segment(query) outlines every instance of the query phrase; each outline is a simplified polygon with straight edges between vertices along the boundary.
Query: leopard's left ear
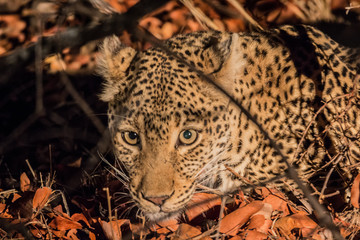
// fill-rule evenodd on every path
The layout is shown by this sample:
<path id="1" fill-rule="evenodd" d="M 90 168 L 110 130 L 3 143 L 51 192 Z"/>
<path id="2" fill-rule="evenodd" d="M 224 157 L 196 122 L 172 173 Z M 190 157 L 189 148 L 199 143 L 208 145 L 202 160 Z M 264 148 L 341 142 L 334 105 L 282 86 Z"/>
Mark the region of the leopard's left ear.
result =
<path id="1" fill-rule="evenodd" d="M 203 42 L 201 47 L 202 51 L 197 61 L 206 63 L 204 66 L 195 66 L 200 70 L 207 74 L 212 74 L 216 73 L 222 69 L 223 65 L 227 60 L 230 54 L 232 42 L 231 35 L 225 32 L 221 33 L 217 32 L 210 32 L 210 35 L 207 41 Z"/>
<path id="2" fill-rule="evenodd" d="M 103 92 L 100 95 L 100 99 L 106 102 L 113 101 L 118 93 L 123 94 L 125 89 L 128 84 L 126 81 L 126 72 L 136 54 L 136 50 L 130 47 L 124 46 L 116 36 L 112 36 L 105 39 L 102 46 L 100 47 L 101 51 L 101 55 L 98 59 L 97 64 L 98 64 L 98 68 L 97 72 L 105 79 Z"/>
<path id="3" fill-rule="evenodd" d="M 204 52 L 208 52 L 207 62 L 213 63 L 211 75 L 212 74 L 215 80 L 223 89 L 229 93 L 233 91 L 233 86 L 236 78 L 242 70 L 246 63 L 243 58 L 243 55 L 240 50 L 239 35 L 235 33 L 222 33 L 221 38 L 218 38 L 216 42 L 208 49 Z"/>

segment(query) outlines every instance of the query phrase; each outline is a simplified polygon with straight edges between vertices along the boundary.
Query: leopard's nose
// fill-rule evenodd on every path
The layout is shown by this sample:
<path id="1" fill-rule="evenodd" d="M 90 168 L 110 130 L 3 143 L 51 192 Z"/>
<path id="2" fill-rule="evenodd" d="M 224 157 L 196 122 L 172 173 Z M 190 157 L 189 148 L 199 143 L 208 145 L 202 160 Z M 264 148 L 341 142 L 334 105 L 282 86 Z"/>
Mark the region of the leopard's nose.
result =
<path id="1" fill-rule="evenodd" d="M 158 206 L 160 206 L 169 198 L 170 198 L 171 195 L 167 195 L 155 196 L 147 196 L 143 193 L 142 192 L 142 197 L 148 201 L 149 201 Z"/>

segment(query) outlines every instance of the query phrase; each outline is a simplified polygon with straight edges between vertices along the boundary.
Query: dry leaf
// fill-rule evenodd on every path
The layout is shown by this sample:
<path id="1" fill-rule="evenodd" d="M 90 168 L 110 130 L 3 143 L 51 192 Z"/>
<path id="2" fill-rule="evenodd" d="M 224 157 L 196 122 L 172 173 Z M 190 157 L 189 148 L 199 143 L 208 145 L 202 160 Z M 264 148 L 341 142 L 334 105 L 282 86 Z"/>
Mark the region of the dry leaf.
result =
<path id="1" fill-rule="evenodd" d="M 266 220 L 264 215 L 257 215 L 253 216 L 250 220 L 249 225 L 246 227 L 249 229 L 256 229 L 262 226 L 263 224 L 264 226 L 265 220 Z"/>
<path id="2" fill-rule="evenodd" d="M 360 208 L 359 206 L 359 202 L 360 192 L 359 194 L 360 188 L 360 172 L 356 177 L 351 188 L 351 204 L 356 208 Z"/>
<path id="3" fill-rule="evenodd" d="M 59 213 L 64 213 L 63 210 L 62 204 L 61 206 L 60 204 L 58 205 L 52 209 L 54 210 L 52 211 Z"/>
<path id="4" fill-rule="evenodd" d="M 69 167 L 79 168 L 81 167 L 82 157 L 79 157 L 77 160 L 68 164 L 65 165 Z M 69 68 L 70 69 L 71 69 L 70 65 Z M 77 68 L 76 70 L 78 70 Z"/>
<path id="5" fill-rule="evenodd" d="M 156 232 L 161 234 L 161 233 L 165 234 L 170 232 L 174 232 L 178 229 L 179 225 L 178 221 L 175 219 L 169 219 L 167 220 L 162 221 L 158 223 L 157 222 L 156 231 Z"/>
<path id="6" fill-rule="evenodd" d="M 94 233 L 93 232 L 89 232 L 89 239 L 92 240 L 96 240 L 96 237 Z"/>
<path id="7" fill-rule="evenodd" d="M 314 233 L 314 231 L 318 226 L 316 223 L 303 212 L 300 213 L 297 213 L 290 216 L 287 216 L 279 219 L 275 222 L 274 227 L 280 229 L 282 233 L 287 234 L 285 235 L 289 236 L 293 233 L 291 233 L 292 230 L 297 228 L 301 230 L 303 238 L 304 237 L 309 237 L 309 234 Z"/>
<path id="8" fill-rule="evenodd" d="M 175 237 L 171 239 L 175 240 L 186 239 L 191 239 L 201 234 L 203 232 L 197 228 L 187 224 L 183 223 L 181 224 L 180 224 L 178 229 L 175 234 Z M 212 240 L 210 239 L 212 238 L 208 237 L 201 238 L 205 240 L 209 239 Z"/>
<path id="9" fill-rule="evenodd" d="M 174 24 L 169 22 L 165 22 L 161 28 L 161 32 L 163 39 L 167 39 L 171 37 L 178 31 L 178 27 Z"/>
<path id="10" fill-rule="evenodd" d="M 0 203 L 0 213 L 2 213 L 5 209 L 6 208 L 6 204 Z"/>
<path id="11" fill-rule="evenodd" d="M 269 195 L 262 201 L 271 205 L 273 211 L 279 211 L 283 212 L 284 215 L 288 215 L 290 214 L 287 202 L 283 199 L 275 195 Z"/>
<path id="12" fill-rule="evenodd" d="M 219 196 L 214 194 L 202 193 L 196 193 L 192 198 L 189 204 L 188 205 L 188 209 L 186 212 L 187 217 L 190 221 L 202 213 L 214 207 L 214 206 L 221 205 L 221 200 Z"/>
<path id="13" fill-rule="evenodd" d="M 8 210 L 5 211 L 6 207 L 6 204 L 0 203 L 0 218 L 12 218 L 12 217 L 8 212 Z"/>
<path id="14" fill-rule="evenodd" d="M 42 187 L 44 188 L 39 188 L 35 193 L 33 200 L 33 209 L 39 209 L 43 208 L 46 204 L 49 198 L 52 191 L 52 189 L 48 187 Z"/>
<path id="15" fill-rule="evenodd" d="M 267 235 L 263 233 L 259 232 L 255 230 L 247 230 L 242 234 L 240 235 L 244 238 L 241 239 L 248 240 L 262 240 L 267 239 Z"/>
<path id="16" fill-rule="evenodd" d="M 120 240 L 122 239 L 121 226 L 125 224 L 129 224 L 130 223 L 129 220 L 125 219 L 113 220 L 109 222 L 103 221 L 99 219 L 99 221 L 106 237 L 111 240 Z"/>
<path id="17" fill-rule="evenodd" d="M 59 7 L 56 3 L 46 2 L 40 2 L 32 9 L 34 10 L 36 14 L 54 15 L 58 12 Z"/>
<path id="18" fill-rule="evenodd" d="M 272 224 L 271 216 L 273 211 L 273 209 L 272 205 L 268 203 L 264 203 L 264 206 L 257 212 L 251 217 L 249 224 L 247 228 L 249 229 L 253 229 L 259 232 L 266 234 L 268 233 L 268 231 Z"/>
<path id="19" fill-rule="evenodd" d="M 235 236 L 229 239 L 230 240 L 243 240 L 243 238 L 238 235 Z"/>
<path id="20" fill-rule="evenodd" d="M 76 213 L 71 216 L 71 220 L 75 221 L 76 222 L 83 221 L 89 228 L 90 226 L 90 225 L 88 221 L 85 216 L 81 213 Z"/>
<path id="21" fill-rule="evenodd" d="M 80 240 L 77 235 L 78 230 L 76 229 L 72 229 L 68 231 L 66 235 L 67 239 L 76 240 Z"/>
<path id="22" fill-rule="evenodd" d="M 227 31 L 232 32 L 238 32 L 243 31 L 247 28 L 246 27 L 242 19 L 225 19 L 224 22 L 226 26 Z"/>
<path id="23" fill-rule="evenodd" d="M 52 55 L 46 58 L 45 57 L 44 63 L 49 64 L 50 70 L 49 72 L 54 73 L 61 71 L 66 70 L 67 67 L 66 64 L 63 59 L 62 59 L 56 55 Z"/>
<path id="24" fill-rule="evenodd" d="M 57 216 L 50 222 L 49 227 L 53 228 L 51 229 L 63 230 L 80 229 L 82 228 L 82 225 L 78 222 L 72 220 L 61 216 Z"/>
<path id="25" fill-rule="evenodd" d="M 12 201 L 13 202 L 14 202 L 18 199 L 21 198 L 21 195 L 17 193 L 15 193 L 13 198 Z"/>
<path id="26" fill-rule="evenodd" d="M 31 234 L 35 237 L 40 239 L 48 234 L 48 231 L 44 229 L 38 228 L 31 228 L 29 229 L 31 233 Z M 63 230 L 61 234 L 59 231 L 53 231 L 52 229 L 51 233 L 57 237 L 62 238 L 63 238 L 65 234 L 65 230 L 64 232 Z"/>
<path id="27" fill-rule="evenodd" d="M 146 29 L 150 32 L 155 36 L 160 39 L 162 38 L 161 33 L 161 25 L 163 24 L 161 20 L 155 17 L 149 17 L 142 19 L 139 23 L 140 26 Z"/>
<path id="28" fill-rule="evenodd" d="M 22 192 L 29 191 L 30 189 L 31 184 L 30 180 L 25 172 L 23 172 L 20 177 L 20 188 Z"/>
<path id="29" fill-rule="evenodd" d="M 233 212 L 225 216 L 220 223 L 220 231 L 221 233 L 225 233 L 234 236 L 238 231 L 238 229 L 248 221 L 252 215 L 259 211 L 264 205 L 265 204 L 260 201 L 253 201 L 245 206 L 236 210 Z"/>
<path id="30" fill-rule="evenodd" d="M 140 223 L 131 223 L 130 225 L 130 229 L 133 234 L 140 235 L 145 235 L 149 234 L 150 231 L 149 228 L 144 227 L 144 225 Z"/>
<path id="31" fill-rule="evenodd" d="M 190 29 L 191 32 L 202 30 L 202 28 L 198 22 L 192 19 L 188 19 L 187 24 L 187 25 Z"/>
<path id="32" fill-rule="evenodd" d="M 25 28 L 26 27 L 26 23 L 22 20 L 21 20 L 19 15 L 0 15 L 0 22 L 4 22 L 3 26 L 0 29 L 0 36 L 3 35 L 7 36 L 9 38 L 16 38 L 21 42 L 25 41 L 25 36 L 22 32 Z"/>
<path id="33" fill-rule="evenodd" d="M 32 216 L 33 212 L 33 200 L 35 193 L 31 191 L 27 191 L 23 193 L 21 197 L 17 198 L 9 207 L 9 214 L 10 214 L 15 217 L 21 216 L 19 217 L 29 218 Z"/>
<path id="34" fill-rule="evenodd" d="M 184 17 L 187 15 L 188 11 L 186 9 L 182 8 L 174 10 L 169 13 L 169 17 L 173 20 L 173 22 L 179 26 L 185 26 L 187 22 L 186 18 Z"/>

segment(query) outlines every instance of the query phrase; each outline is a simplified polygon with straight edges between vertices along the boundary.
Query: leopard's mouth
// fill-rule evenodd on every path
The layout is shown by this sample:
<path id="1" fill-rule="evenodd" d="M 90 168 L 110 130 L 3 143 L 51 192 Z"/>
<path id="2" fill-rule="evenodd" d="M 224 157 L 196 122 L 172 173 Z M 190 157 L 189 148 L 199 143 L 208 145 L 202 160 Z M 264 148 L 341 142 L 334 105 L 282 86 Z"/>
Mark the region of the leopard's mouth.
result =
<path id="1" fill-rule="evenodd" d="M 154 204 L 154 203 L 143 198 L 134 198 L 137 205 L 145 217 L 152 222 L 159 222 L 171 219 L 173 219 L 177 218 L 184 212 L 189 201 L 184 201 L 180 203 L 179 204 L 178 198 L 170 198 L 166 201 L 165 201 L 161 204 Z"/>

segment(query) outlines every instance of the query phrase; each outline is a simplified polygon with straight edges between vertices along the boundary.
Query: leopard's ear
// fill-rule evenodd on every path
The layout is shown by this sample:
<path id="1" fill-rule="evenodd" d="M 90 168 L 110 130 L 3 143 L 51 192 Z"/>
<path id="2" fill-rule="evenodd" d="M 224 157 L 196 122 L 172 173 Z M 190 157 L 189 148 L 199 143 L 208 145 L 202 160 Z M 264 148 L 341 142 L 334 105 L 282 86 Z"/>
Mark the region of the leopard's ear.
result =
<path id="1" fill-rule="evenodd" d="M 201 38 L 195 40 L 195 42 L 189 42 L 188 45 L 192 47 L 194 52 L 200 50 L 200 55 L 196 54 L 195 61 L 203 64 L 194 66 L 199 70 L 203 71 L 206 74 L 212 74 L 216 73 L 221 70 L 223 65 L 227 60 L 230 54 L 232 40 L 230 34 L 226 32 L 222 33 L 214 31 L 215 32 L 210 31 L 204 34 L 205 40 Z"/>
<path id="2" fill-rule="evenodd" d="M 208 64 L 213 64 L 207 68 L 213 71 L 209 73 L 214 77 L 214 81 L 218 83 L 223 89 L 229 93 L 233 92 L 233 89 L 236 77 L 239 75 L 246 63 L 242 57 L 243 55 L 240 50 L 239 36 L 237 34 L 225 33 L 221 33 L 220 37 L 218 37 L 204 53 L 206 54 L 205 59 Z"/>
<path id="3" fill-rule="evenodd" d="M 136 50 L 130 47 L 124 46 L 116 36 L 112 36 L 106 38 L 100 48 L 101 50 L 101 55 L 98 59 L 98 68 L 97 72 L 105 79 L 103 92 L 100 95 L 100 99 L 106 102 L 114 100 L 115 96 L 119 93 L 123 92 L 128 84 L 126 81 L 126 72 L 136 54 Z"/>

